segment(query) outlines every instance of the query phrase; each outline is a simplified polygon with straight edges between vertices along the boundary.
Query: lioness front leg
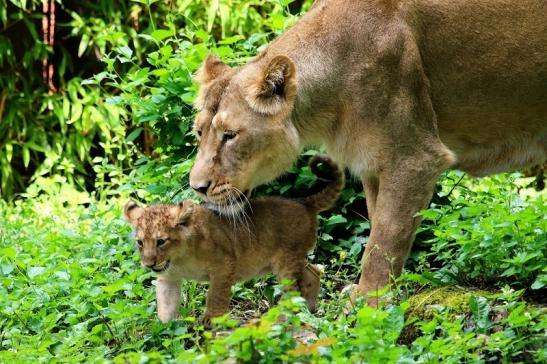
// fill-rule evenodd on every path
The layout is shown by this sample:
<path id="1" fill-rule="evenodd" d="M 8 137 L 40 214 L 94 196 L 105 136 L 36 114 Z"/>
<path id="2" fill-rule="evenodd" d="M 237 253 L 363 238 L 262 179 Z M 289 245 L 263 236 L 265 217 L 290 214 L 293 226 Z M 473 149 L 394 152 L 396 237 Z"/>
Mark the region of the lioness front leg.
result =
<path id="1" fill-rule="evenodd" d="M 180 305 L 181 283 L 181 279 L 174 279 L 163 276 L 158 276 L 156 284 L 157 313 L 160 321 L 167 322 L 175 319 L 178 315 L 178 310 Z"/>
<path id="2" fill-rule="evenodd" d="M 362 183 L 364 188 L 369 222 L 372 222 L 374 213 L 376 209 L 376 202 L 378 193 L 379 185 L 379 181 L 377 177 L 369 174 L 361 178 Z"/>
<path id="3" fill-rule="evenodd" d="M 359 288 L 362 293 L 367 294 L 382 288 L 390 282 L 390 277 L 396 277 L 400 275 L 414 239 L 416 229 L 420 222 L 420 218 L 415 216 L 419 211 L 427 207 L 431 197 L 434 185 L 441 171 L 425 170 L 421 172 L 399 170 L 394 173 L 380 176 L 378 194 L 376 198 L 371 228 L 371 233 L 362 260 L 362 272 L 359 283 Z M 368 304 L 375 305 L 379 302 L 376 298 L 368 298 Z"/>

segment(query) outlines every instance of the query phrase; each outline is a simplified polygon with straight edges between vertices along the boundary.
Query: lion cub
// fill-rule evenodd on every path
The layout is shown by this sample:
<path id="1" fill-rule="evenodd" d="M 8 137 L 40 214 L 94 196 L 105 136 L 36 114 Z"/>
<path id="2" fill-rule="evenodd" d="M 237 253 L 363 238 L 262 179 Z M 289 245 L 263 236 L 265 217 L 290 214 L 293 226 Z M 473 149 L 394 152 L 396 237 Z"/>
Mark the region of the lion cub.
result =
<path id="1" fill-rule="evenodd" d="M 203 206 L 186 201 L 178 205 L 156 205 L 145 208 L 138 207 L 134 202 L 128 202 L 124 209 L 124 217 L 134 227 L 136 243 L 140 253 L 142 265 L 158 273 L 156 289 L 158 315 L 162 323 L 176 318 L 180 302 L 180 285 L 183 278 L 210 282 L 206 303 L 205 319 L 221 315 L 228 311 L 231 297 L 231 286 L 236 282 L 272 272 L 280 279 L 290 279 L 297 283 L 295 287 L 305 299 L 310 310 L 314 311 L 320 286 L 320 270 L 307 261 L 307 252 L 314 247 L 316 241 L 317 213 L 332 207 L 344 185 L 344 174 L 330 158 L 316 156 L 309 163 L 314 174 L 328 181 L 320 192 L 302 199 L 289 199 L 277 197 L 265 197 L 252 199 L 246 209 L 246 214 L 237 223 Z M 323 164 L 327 172 L 319 171 L 318 164 Z"/>

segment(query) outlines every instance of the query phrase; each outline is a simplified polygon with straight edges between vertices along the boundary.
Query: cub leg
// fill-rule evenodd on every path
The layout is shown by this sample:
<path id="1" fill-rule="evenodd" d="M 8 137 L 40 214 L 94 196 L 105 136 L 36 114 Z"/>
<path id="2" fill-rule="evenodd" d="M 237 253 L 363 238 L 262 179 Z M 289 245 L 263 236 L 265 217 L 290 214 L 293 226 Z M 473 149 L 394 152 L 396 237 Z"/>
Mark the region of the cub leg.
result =
<path id="1" fill-rule="evenodd" d="M 314 265 L 308 262 L 307 262 L 302 271 L 301 279 L 297 282 L 299 287 L 300 292 L 303 298 L 305 298 L 309 309 L 311 312 L 315 312 L 317 308 L 316 309 L 317 298 L 319 293 L 320 287 L 320 283 L 321 271 Z"/>
<path id="2" fill-rule="evenodd" d="M 178 311 L 180 303 L 181 287 L 181 279 L 174 279 L 164 276 L 158 276 L 156 284 L 157 311 L 160 322 L 167 322 L 175 319 L 178 315 Z"/>
<path id="3" fill-rule="evenodd" d="M 320 286 L 320 273 L 319 269 L 309 263 L 306 259 L 302 260 L 294 260 L 294 257 L 282 257 L 274 267 L 273 271 L 280 282 L 284 279 L 288 279 L 294 282 L 291 286 L 287 287 L 288 290 L 298 290 L 304 299 L 305 298 L 308 307 L 312 312 L 316 310 L 316 301 Z"/>
<path id="4" fill-rule="evenodd" d="M 234 281 L 231 276 L 222 274 L 224 275 L 218 275 L 211 278 L 210 284 L 206 299 L 206 311 L 204 315 L 205 322 L 209 321 L 213 317 L 220 316 L 228 311 L 231 298 L 231 287 Z"/>
<path id="5" fill-rule="evenodd" d="M 380 176 L 379 187 L 375 205 L 370 237 L 362 259 L 362 273 L 359 283 L 359 290 L 365 294 L 381 289 L 390 282 L 390 276 L 398 277 L 402 270 L 407 256 L 411 248 L 415 235 L 415 231 L 420 222 L 420 218 L 415 216 L 420 210 L 426 207 L 432 195 L 434 184 L 440 173 L 432 172 L 427 172 L 406 171 L 400 168 L 395 175 L 386 175 Z M 377 299 L 369 299 L 368 304 L 377 305 Z"/>

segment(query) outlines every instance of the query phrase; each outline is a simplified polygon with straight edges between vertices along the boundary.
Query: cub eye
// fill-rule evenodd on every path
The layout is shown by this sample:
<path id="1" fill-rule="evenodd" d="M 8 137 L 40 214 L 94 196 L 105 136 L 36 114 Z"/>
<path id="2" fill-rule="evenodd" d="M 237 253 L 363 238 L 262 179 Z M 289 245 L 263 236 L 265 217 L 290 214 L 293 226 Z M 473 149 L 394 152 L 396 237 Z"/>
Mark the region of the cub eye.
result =
<path id="1" fill-rule="evenodd" d="M 166 242 L 166 240 L 164 239 L 158 239 L 157 242 L 157 246 L 159 247 L 165 244 Z"/>
<path id="2" fill-rule="evenodd" d="M 197 134 L 200 138 L 202 135 L 202 131 L 201 130 L 197 130 Z"/>
<path id="3" fill-rule="evenodd" d="M 143 241 L 141 240 L 136 240 L 136 242 L 139 248 L 142 248 L 143 246 Z"/>
<path id="4" fill-rule="evenodd" d="M 231 140 L 236 137 L 237 133 L 232 131 L 227 131 L 223 133 L 223 137 L 222 141 L 225 142 Z"/>

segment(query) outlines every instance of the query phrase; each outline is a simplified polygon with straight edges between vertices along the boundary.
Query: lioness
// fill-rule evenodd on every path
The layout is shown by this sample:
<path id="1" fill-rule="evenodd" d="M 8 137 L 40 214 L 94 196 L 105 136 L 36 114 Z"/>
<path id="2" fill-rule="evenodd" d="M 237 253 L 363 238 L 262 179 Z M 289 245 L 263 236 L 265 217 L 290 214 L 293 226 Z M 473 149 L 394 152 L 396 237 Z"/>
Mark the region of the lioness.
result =
<path id="1" fill-rule="evenodd" d="M 191 186 L 206 200 L 221 207 L 229 193 L 244 193 L 276 177 L 292 165 L 303 147 L 324 144 L 329 154 L 363 181 L 372 230 L 365 250 L 359 288 L 364 294 L 387 285 L 391 275 L 399 275 L 411 247 L 419 220 L 415 214 L 428 205 L 435 182 L 446 168 L 456 168 L 477 176 L 515 169 L 530 164 L 542 164 L 547 158 L 547 0 L 325 0 L 317 2 L 298 23 L 274 41 L 247 65 L 233 69 L 210 55 L 196 77 L 201 86 L 196 106 L 200 111 L 194 123 L 200 146 L 190 177 Z"/>
<path id="2" fill-rule="evenodd" d="M 344 174 L 330 158 L 315 156 L 309 163 L 313 173 L 329 181 L 320 192 L 305 198 L 297 200 L 275 197 L 253 198 L 245 208 L 250 212 L 237 222 L 222 217 L 205 206 L 195 205 L 189 200 L 179 205 L 157 205 L 141 208 L 131 201 L 124 207 L 124 218 L 135 227 L 135 236 L 142 264 L 158 273 L 156 289 L 158 315 L 162 323 L 176 318 L 180 302 L 180 287 L 182 278 L 210 281 L 210 286 L 207 296 L 207 308 L 204 318 L 208 323 L 209 318 L 223 314 L 228 310 L 233 283 L 270 272 L 281 278 L 294 280 L 297 288 L 305 299 L 310 310 L 314 312 L 320 285 L 320 271 L 307 261 L 307 252 L 314 247 L 316 240 L 317 213 L 332 207 L 344 185 Z M 317 167 L 323 163 L 327 170 L 323 172 Z"/>

